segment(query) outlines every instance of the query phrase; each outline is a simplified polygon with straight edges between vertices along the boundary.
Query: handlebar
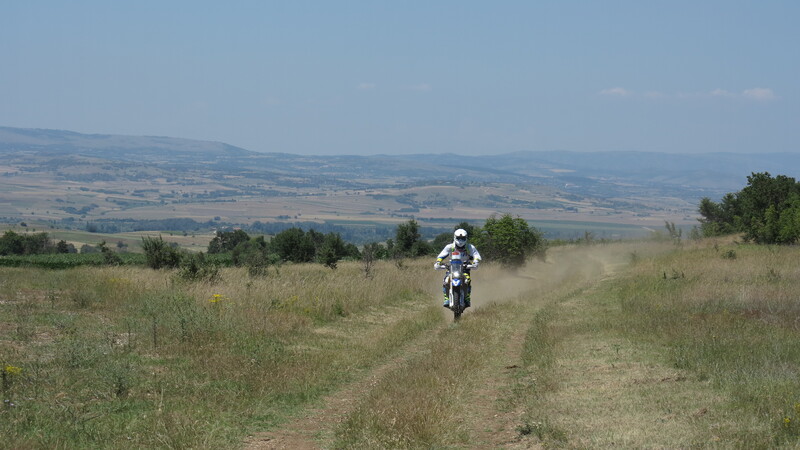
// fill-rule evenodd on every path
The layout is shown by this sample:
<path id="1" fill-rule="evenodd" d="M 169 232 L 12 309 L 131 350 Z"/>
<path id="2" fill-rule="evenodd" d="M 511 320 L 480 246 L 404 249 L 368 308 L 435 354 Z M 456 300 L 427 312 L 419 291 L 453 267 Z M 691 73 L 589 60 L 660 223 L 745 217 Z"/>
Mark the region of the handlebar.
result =
<path id="1" fill-rule="evenodd" d="M 450 268 L 450 264 L 435 264 L 434 266 L 435 270 L 449 270 Z M 477 269 L 479 265 L 473 264 L 467 264 L 463 266 L 466 269 Z"/>

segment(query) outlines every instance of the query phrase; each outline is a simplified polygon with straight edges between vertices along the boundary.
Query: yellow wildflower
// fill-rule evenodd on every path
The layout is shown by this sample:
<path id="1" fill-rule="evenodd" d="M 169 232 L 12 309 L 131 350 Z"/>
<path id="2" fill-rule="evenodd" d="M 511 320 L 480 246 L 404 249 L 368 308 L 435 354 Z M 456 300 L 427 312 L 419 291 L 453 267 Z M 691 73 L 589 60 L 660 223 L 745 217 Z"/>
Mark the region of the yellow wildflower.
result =
<path id="1" fill-rule="evenodd" d="M 4 369 L 5 373 L 13 376 L 14 375 L 20 375 L 22 372 L 22 368 L 10 365 L 7 365 Z"/>

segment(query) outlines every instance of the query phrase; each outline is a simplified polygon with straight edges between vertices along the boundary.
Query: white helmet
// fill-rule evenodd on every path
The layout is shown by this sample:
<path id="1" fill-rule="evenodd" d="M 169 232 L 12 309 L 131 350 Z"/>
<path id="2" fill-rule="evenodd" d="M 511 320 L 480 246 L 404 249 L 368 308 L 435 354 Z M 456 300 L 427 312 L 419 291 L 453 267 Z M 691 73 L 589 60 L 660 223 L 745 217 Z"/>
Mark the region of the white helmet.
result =
<path id="1" fill-rule="evenodd" d="M 462 229 L 457 229 L 454 233 L 454 242 L 457 247 L 461 249 L 465 247 L 467 240 L 468 234 L 466 230 Z"/>

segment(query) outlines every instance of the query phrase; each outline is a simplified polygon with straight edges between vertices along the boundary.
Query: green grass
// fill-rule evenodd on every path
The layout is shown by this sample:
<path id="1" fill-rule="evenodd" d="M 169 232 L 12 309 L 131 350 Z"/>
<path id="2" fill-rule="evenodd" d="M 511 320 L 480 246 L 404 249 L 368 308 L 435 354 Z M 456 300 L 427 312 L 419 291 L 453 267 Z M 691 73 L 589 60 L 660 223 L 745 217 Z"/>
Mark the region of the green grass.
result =
<path id="1" fill-rule="evenodd" d="M 26 267 L 46 269 L 67 269 L 82 266 L 101 266 L 106 265 L 103 254 L 99 253 L 80 254 L 76 253 L 64 253 L 60 254 L 20 255 L 0 256 L 0 267 Z M 144 254 L 138 253 L 116 253 L 120 258 L 123 265 L 144 265 L 146 261 Z"/>

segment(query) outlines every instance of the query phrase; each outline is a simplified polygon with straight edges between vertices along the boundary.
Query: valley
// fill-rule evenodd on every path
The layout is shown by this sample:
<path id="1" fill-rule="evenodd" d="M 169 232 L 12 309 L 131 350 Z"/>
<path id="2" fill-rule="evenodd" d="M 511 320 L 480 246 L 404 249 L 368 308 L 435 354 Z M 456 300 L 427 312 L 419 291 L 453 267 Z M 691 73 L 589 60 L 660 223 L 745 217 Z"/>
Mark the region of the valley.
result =
<path id="1" fill-rule="evenodd" d="M 378 240 L 399 223 L 415 218 L 429 237 L 463 220 L 479 224 L 492 215 L 510 214 L 524 218 L 551 238 L 575 239 L 589 232 L 599 238 L 643 237 L 671 222 L 688 229 L 697 223 L 697 204 L 702 197 L 718 198 L 743 184 L 750 171 L 800 168 L 800 159 L 783 155 L 676 155 L 614 152 L 583 154 L 565 152 L 515 153 L 486 156 L 425 155 L 311 156 L 253 152 L 219 143 L 170 138 L 89 135 L 53 130 L 33 130 L 0 127 L 0 220 L 10 224 L 25 222 L 60 228 L 130 231 L 143 228 L 130 223 L 182 219 L 196 222 L 177 231 L 207 231 L 220 227 L 247 227 L 266 224 L 272 229 L 319 224 L 353 230 L 373 228 Z M 717 159 L 712 171 L 698 165 L 708 164 Z M 373 238 L 369 232 L 366 237 L 353 237 L 360 242 Z"/>

